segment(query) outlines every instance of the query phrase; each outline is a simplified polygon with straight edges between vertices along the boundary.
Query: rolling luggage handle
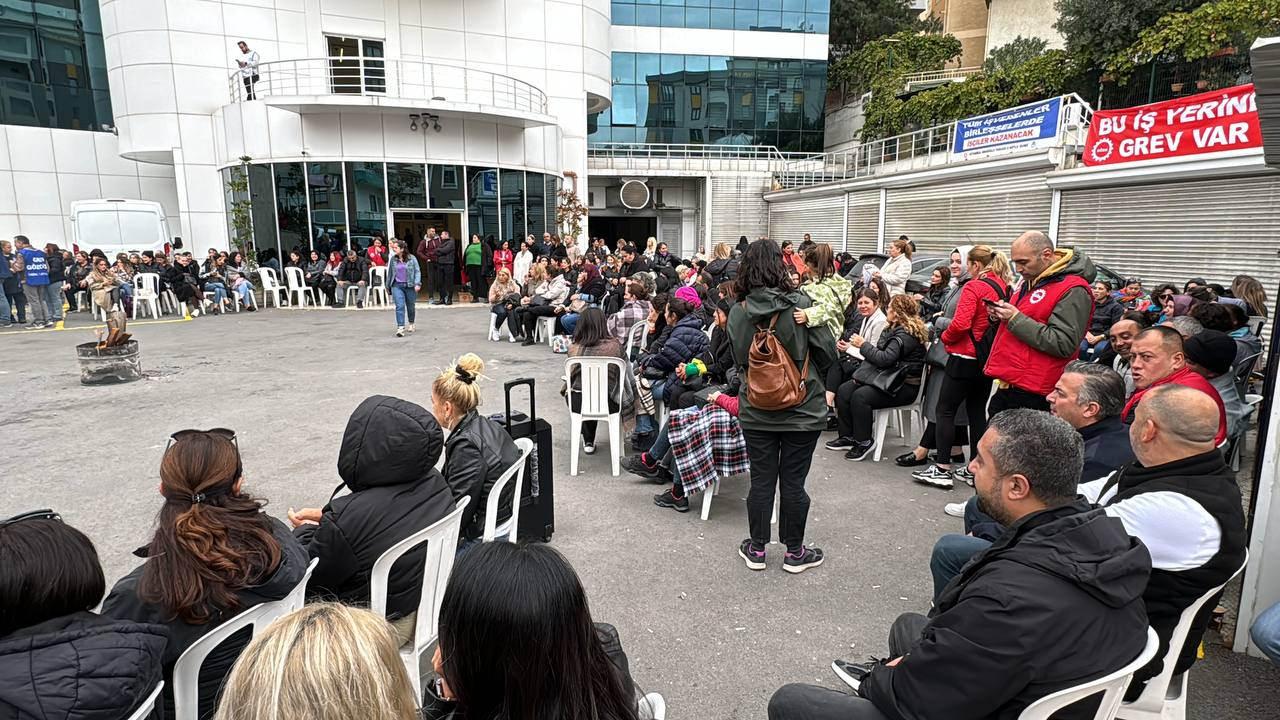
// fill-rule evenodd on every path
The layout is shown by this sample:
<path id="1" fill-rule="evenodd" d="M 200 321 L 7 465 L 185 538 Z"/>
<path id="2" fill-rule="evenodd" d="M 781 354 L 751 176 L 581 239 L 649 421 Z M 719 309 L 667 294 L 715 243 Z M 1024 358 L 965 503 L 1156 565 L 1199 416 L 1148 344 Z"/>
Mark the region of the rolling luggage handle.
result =
<path id="1" fill-rule="evenodd" d="M 527 385 L 529 390 L 529 405 L 530 409 L 528 422 L 531 429 L 536 428 L 535 387 L 535 382 L 533 378 L 518 378 L 504 383 L 506 427 L 509 433 L 513 430 L 511 394 L 514 388 L 523 385 Z M 530 497 L 534 499 L 540 497 L 539 469 L 537 452 L 531 452 L 528 457 L 528 476 L 530 480 Z M 516 502 L 520 502 L 517 497 Z"/>

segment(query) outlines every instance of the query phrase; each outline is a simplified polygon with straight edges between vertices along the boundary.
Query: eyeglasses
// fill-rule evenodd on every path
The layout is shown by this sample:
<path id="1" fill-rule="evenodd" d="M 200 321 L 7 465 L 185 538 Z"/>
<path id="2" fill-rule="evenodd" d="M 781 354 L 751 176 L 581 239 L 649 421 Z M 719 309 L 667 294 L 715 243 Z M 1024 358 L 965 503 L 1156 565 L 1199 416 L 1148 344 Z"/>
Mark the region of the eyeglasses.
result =
<path id="1" fill-rule="evenodd" d="M 3 527 L 24 521 L 41 519 L 52 520 L 62 522 L 61 515 L 50 509 L 40 509 L 19 514 L 4 520 L 0 520 L 0 527 Z"/>
<path id="2" fill-rule="evenodd" d="M 178 431 L 171 435 L 165 449 L 165 453 L 175 444 L 185 439 L 198 434 L 204 434 L 222 438 L 231 442 L 239 452 L 237 435 L 235 431 L 227 428 L 213 428 L 208 430 L 187 429 Z"/>

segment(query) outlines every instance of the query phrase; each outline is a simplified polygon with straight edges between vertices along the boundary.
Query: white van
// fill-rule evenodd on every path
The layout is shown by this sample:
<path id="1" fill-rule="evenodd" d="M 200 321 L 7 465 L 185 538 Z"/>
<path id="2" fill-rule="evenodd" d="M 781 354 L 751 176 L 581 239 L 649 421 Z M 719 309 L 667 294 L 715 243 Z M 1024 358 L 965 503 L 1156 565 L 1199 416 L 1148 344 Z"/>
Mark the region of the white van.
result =
<path id="1" fill-rule="evenodd" d="M 163 208 L 158 202 L 132 199 L 97 199 L 72 202 L 71 217 L 75 247 L 86 252 L 96 249 L 102 250 L 108 258 L 114 258 L 117 253 L 150 251 L 169 254 L 175 246 L 181 249 L 181 240 L 172 240 Z"/>

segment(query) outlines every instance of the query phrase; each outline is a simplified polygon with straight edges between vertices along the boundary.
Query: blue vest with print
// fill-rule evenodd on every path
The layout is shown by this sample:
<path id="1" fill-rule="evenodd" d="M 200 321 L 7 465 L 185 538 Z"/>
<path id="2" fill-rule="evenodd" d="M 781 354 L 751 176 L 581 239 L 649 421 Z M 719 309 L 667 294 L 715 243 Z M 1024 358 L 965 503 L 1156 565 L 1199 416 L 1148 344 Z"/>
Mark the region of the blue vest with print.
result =
<path id="1" fill-rule="evenodd" d="M 33 286 L 41 286 L 50 284 L 48 259 L 45 252 L 29 247 L 18 250 L 24 259 L 25 267 L 25 276 L 26 284 Z"/>

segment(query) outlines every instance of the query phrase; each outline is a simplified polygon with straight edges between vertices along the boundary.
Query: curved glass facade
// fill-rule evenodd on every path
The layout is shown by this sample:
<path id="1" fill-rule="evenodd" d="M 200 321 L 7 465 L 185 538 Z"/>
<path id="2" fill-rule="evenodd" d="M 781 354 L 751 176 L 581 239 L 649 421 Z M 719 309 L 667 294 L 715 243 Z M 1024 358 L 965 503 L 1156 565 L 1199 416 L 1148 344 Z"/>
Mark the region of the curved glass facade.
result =
<path id="1" fill-rule="evenodd" d="M 327 162 L 256 164 L 249 167 L 249 187 L 255 248 L 260 254 L 270 249 L 284 262 L 291 250 L 324 252 L 367 247 L 375 235 L 388 236 L 397 212 L 457 216 L 465 232 L 518 242 L 524 235 L 555 228 L 555 196 L 561 180 L 553 175 L 505 169 L 429 164 L 331 161 Z M 232 212 L 230 192 L 226 192 L 228 221 Z M 231 170 L 221 171 L 225 189 Z"/>
<path id="2" fill-rule="evenodd" d="M 615 52 L 612 56 L 612 107 L 589 120 L 590 142 L 657 143 L 709 143 L 739 145 L 773 145 L 784 151 L 822 152 L 827 63 L 823 61 Z"/>
<path id="3" fill-rule="evenodd" d="M 112 123 L 112 111 L 108 88 L 105 54 L 98 0 L 47 0 L 43 2 L 9 2 L 0 7 L 0 73 L 3 77 L 3 100 L 0 104 L 0 123 L 66 129 L 99 130 Z"/>
<path id="4" fill-rule="evenodd" d="M 612 23 L 616 25 L 785 32 L 829 33 L 830 0 L 613 0 L 612 5 Z"/>

